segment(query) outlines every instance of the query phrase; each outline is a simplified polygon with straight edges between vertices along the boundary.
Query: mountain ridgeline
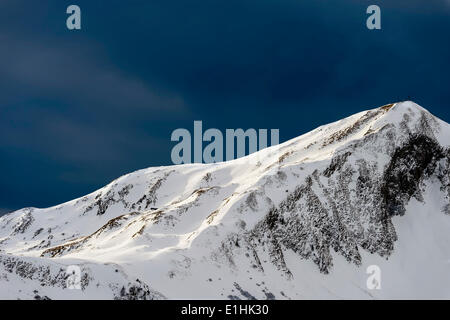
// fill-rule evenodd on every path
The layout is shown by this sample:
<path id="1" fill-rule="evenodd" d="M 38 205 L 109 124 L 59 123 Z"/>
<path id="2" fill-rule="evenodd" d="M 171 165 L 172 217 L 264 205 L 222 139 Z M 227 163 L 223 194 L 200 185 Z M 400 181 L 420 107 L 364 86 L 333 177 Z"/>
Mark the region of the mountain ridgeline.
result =
<path id="1" fill-rule="evenodd" d="M 450 234 L 450 126 L 413 102 L 401 102 L 362 112 L 331 124 L 320 127 L 302 136 L 236 160 L 213 164 L 192 164 L 144 169 L 124 176 L 87 196 L 47 209 L 26 208 L 0 217 L 0 284 L 0 297 L 12 298 L 141 299 L 198 299 L 405 298 L 449 298 Z M 383 288 L 372 292 L 366 287 L 366 267 L 375 264 L 383 271 Z M 65 281 L 68 276 L 64 271 L 70 264 L 82 268 L 82 287 L 78 290 L 68 290 Z"/>

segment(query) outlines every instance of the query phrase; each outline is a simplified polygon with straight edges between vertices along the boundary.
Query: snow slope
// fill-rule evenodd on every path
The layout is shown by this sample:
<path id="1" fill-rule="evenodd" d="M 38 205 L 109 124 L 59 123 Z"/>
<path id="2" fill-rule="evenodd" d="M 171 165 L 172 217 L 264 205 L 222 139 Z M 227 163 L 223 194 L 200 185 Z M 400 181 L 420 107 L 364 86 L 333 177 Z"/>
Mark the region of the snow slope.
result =
<path id="1" fill-rule="evenodd" d="M 450 126 L 413 102 L 402 102 L 359 113 L 339 121 L 318 128 L 302 136 L 236 160 L 214 164 L 192 164 L 144 169 L 125 175 L 87 196 L 47 209 L 26 208 L 0 217 L 0 298 L 15 299 L 49 298 L 54 299 L 245 299 L 428 298 L 450 298 Z M 82 290 L 68 290 L 66 267 L 77 264 L 82 270 Z M 381 290 L 369 290 L 366 286 L 368 265 L 378 265 L 381 270 Z"/>

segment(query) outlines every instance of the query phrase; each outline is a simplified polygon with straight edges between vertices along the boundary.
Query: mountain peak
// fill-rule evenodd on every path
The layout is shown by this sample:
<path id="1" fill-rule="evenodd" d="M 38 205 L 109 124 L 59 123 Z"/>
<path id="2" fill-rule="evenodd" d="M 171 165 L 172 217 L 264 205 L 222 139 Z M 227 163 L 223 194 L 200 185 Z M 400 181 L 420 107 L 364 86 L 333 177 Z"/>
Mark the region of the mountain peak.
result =
<path id="1" fill-rule="evenodd" d="M 297 298 L 362 298 L 417 297 L 411 294 L 436 294 L 447 299 L 450 282 L 446 260 L 450 255 L 450 192 L 450 126 L 413 102 L 405 101 L 362 112 L 316 129 L 299 137 L 236 160 L 215 164 L 184 165 L 150 168 L 131 173 L 84 197 L 47 209 L 23 209 L 0 218 L 0 284 L 23 299 L 31 288 L 42 287 L 42 294 L 51 298 L 71 297 L 57 273 L 71 264 L 77 264 L 91 281 L 84 284 L 83 293 L 98 297 L 97 283 L 115 297 L 124 296 L 116 288 L 139 288 L 147 293 L 141 298 L 210 299 L 255 297 L 261 299 L 273 296 L 280 299 Z M 378 293 L 364 291 L 366 270 L 369 265 L 379 265 L 389 282 Z M 420 270 L 422 281 L 411 284 L 409 274 Z M 25 265 L 27 270 L 42 270 L 31 275 L 10 266 Z M 417 250 L 427 253 L 430 259 L 420 259 Z M 128 283 L 126 279 L 142 279 L 137 283 Z M 431 293 L 428 288 L 439 288 Z"/>
<path id="2" fill-rule="evenodd" d="M 390 111 L 390 110 L 399 112 L 399 111 L 403 112 L 416 111 L 424 111 L 428 112 L 427 110 L 422 107 L 418 104 L 412 101 L 400 101 L 402 102 L 397 102 L 385 105 L 379 108 L 385 109 L 386 111 Z"/>

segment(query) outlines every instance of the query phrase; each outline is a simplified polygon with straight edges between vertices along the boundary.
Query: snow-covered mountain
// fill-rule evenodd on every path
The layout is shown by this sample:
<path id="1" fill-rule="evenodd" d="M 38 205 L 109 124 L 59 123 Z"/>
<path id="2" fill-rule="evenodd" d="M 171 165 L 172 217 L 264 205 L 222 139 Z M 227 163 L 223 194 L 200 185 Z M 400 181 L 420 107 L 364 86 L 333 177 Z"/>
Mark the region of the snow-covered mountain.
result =
<path id="1" fill-rule="evenodd" d="M 200 299 L 409 298 L 450 298 L 450 126 L 413 102 L 402 102 L 359 113 L 331 124 L 320 127 L 302 136 L 236 160 L 217 164 L 192 164 L 144 169 L 121 177 L 101 189 L 81 198 L 47 209 L 26 208 L 0 217 L 0 298 L 43 299 Z M 381 269 L 381 290 L 369 290 L 365 284 L 369 276 L 366 271 L 371 264 Z M 67 267 L 74 265 L 81 268 L 81 290 L 67 289 Z"/>

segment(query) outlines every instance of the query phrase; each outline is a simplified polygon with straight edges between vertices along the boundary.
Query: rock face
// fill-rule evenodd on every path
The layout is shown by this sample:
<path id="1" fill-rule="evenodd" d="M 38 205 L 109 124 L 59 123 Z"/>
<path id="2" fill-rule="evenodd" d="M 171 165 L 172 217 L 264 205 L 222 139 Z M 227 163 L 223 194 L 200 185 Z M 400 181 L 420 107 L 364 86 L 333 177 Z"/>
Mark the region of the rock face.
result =
<path id="1" fill-rule="evenodd" d="M 450 126 L 413 102 L 402 102 L 359 113 L 337 122 L 316 129 L 297 138 L 237 160 L 218 164 L 195 164 L 144 169 L 119 178 L 103 188 L 82 198 L 48 209 L 22 209 L 0 218 L 0 298 L 51 299 L 66 298 L 147 299 L 184 298 L 231 299 L 368 298 L 450 298 L 450 130 Z M 382 290 L 368 290 L 366 268 L 375 263 L 382 271 Z M 81 269 L 80 290 L 67 289 L 67 267 L 76 265 Z"/>

